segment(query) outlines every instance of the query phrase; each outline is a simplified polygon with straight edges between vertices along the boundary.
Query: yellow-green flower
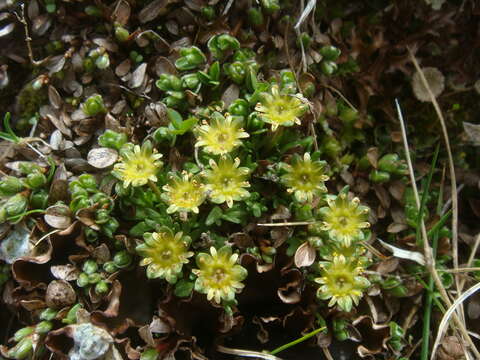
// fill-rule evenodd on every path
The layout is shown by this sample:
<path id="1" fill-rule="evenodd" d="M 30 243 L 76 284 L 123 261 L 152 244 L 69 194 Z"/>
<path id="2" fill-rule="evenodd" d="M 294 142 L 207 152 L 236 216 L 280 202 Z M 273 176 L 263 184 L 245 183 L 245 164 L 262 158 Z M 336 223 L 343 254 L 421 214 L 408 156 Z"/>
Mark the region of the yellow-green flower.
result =
<path id="1" fill-rule="evenodd" d="M 206 123 L 197 128 L 198 134 L 198 140 L 195 145 L 195 147 L 203 147 L 205 151 L 217 155 L 227 154 L 240 145 L 242 141 L 241 139 L 249 137 L 249 134 L 242 129 L 240 118 L 234 118 L 229 115 L 225 117 L 218 112 L 214 112 L 211 117 L 210 124 Z"/>
<path id="2" fill-rule="evenodd" d="M 330 178 L 325 173 L 326 162 L 317 160 L 312 161 L 309 153 L 305 153 L 303 159 L 297 154 L 293 157 L 291 165 L 286 165 L 285 168 L 287 173 L 281 177 L 282 183 L 288 187 L 287 192 L 293 192 L 295 197 L 299 202 L 312 201 L 314 196 L 327 192 L 324 182 Z"/>
<path id="3" fill-rule="evenodd" d="M 346 247 L 350 246 L 353 241 L 364 240 L 364 234 L 363 229 L 367 228 L 371 225 L 367 221 L 369 211 L 368 207 L 360 205 L 360 200 L 356 197 L 351 200 L 348 199 L 347 194 L 348 189 L 343 189 L 338 196 L 329 196 L 327 199 L 328 206 L 318 209 L 323 221 L 321 226 L 322 230 L 327 231 L 332 240 L 340 242 Z"/>
<path id="4" fill-rule="evenodd" d="M 307 108 L 305 104 L 299 99 L 300 94 L 294 95 L 280 93 L 279 89 L 277 85 L 273 85 L 270 93 L 262 93 L 262 101 L 256 105 L 255 110 L 259 112 L 263 121 L 272 125 L 272 131 L 276 131 L 279 126 L 292 126 L 295 124 L 301 124 L 300 118 L 305 112 Z"/>
<path id="5" fill-rule="evenodd" d="M 177 176 L 173 176 L 168 184 L 162 188 L 165 192 L 161 197 L 170 205 L 167 209 L 167 213 L 182 212 L 190 212 L 199 213 L 199 207 L 205 199 L 206 195 L 205 186 L 196 178 L 190 174 L 184 173 L 181 177 Z"/>
<path id="6" fill-rule="evenodd" d="M 141 148 L 139 145 L 134 145 L 133 148 L 124 152 L 121 157 L 121 161 L 115 165 L 112 174 L 123 181 L 123 185 L 125 188 L 131 185 L 135 187 L 144 185 L 149 181 L 157 182 L 157 178 L 156 174 L 163 164 L 161 160 L 162 154 L 157 153 L 148 140 L 142 144 Z"/>
<path id="7" fill-rule="evenodd" d="M 199 269 L 194 269 L 193 272 L 198 277 L 195 283 L 195 290 L 206 295 L 208 300 L 214 299 L 216 303 L 221 303 L 222 300 L 229 301 L 233 301 L 236 293 L 240 292 L 244 285 L 242 282 L 248 275 L 247 270 L 240 265 L 236 264 L 238 258 L 238 254 L 232 254 L 232 250 L 230 246 L 225 246 L 217 251 L 214 247 L 210 247 L 210 254 L 204 253 L 199 253 L 196 258 L 196 262 Z"/>
<path id="8" fill-rule="evenodd" d="M 330 261 L 320 263 L 322 273 L 320 277 L 314 280 L 321 285 L 316 292 L 319 299 L 326 300 L 330 299 L 328 306 L 334 306 L 336 303 L 340 309 L 347 312 L 351 311 L 353 304 L 358 305 L 359 301 L 363 295 L 363 291 L 370 286 L 370 282 L 366 278 L 361 276 L 363 269 L 357 266 L 355 262 L 351 262 L 342 255 L 337 255 Z"/>
<path id="9" fill-rule="evenodd" d="M 240 159 L 236 158 L 233 162 L 228 156 L 220 159 L 218 165 L 214 160 L 210 159 L 209 163 L 212 170 L 204 170 L 203 174 L 206 180 L 206 188 L 211 201 L 218 204 L 226 202 L 228 207 L 232 207 L 234 201 L 239 201 L 248 198 L 250 194 L 245 188 L 251 186 L 246 180 L 249 173 L 249 169 L 245 167 L 239 167 L 240 163 Z"/>
<path id="10" fill-rule="evenodd" d="M 174 234 L 169 228 L 163 227 L 160 232 L 146 233 L 144 235 L 145 242 L 136 247 L 137 253 L 144 258 L 140 263 L 140 266 L 147 266 L 147 277 L 151 279 L 158 278 L 164 279 L 170 283 L 175 283 L 179 274 L 181 273 L 183 265 L 189 262 L 188 258 L 192 257 L 194 253 L 188 250 L 191 240 L 189 236 L 184 236 L 182 232 Z"/>

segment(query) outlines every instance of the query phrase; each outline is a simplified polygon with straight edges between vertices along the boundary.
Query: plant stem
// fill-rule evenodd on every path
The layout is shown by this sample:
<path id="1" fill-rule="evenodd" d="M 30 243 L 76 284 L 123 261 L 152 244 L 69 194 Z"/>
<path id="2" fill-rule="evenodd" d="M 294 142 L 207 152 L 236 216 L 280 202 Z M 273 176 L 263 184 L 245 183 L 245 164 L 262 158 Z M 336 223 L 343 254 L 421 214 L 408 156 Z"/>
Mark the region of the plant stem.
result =
<path id="1" fill-rule="evenodd" d="M 325 329 L 325 327 L 321 327 L 321 328 L 316 329 L 300 338 L 297 339 L 293 341 L 283 345 L 277 348 L 270 352 L 271 355 L 274 355 L 293 346 L 306 340 L 312 337 L 321 331 Z"/>
<path id="2" fill-rule="evenodd" d="M 160 202 L 161 199 L 161 193 L 159 189 L 155 183 L 149 179 L 148 184 L 151 189 L 155 194 Z"/>

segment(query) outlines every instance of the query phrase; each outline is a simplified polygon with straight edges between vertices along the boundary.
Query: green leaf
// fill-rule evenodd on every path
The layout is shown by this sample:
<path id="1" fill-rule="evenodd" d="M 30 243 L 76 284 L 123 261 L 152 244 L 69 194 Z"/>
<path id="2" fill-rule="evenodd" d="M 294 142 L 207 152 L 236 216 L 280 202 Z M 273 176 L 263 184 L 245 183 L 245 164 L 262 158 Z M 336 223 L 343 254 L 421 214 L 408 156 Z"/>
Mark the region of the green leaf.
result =
<path id="1" fill-rule="evenodd" d="M 214 223 L 218 225 L 219 225 L 219 221 L 221 220 L 223 214 L 221 208 L 217 206 L 215 206 L 210 212 L 205 221 L 206 225 L 209 226 L 213 225 Z"/>
<path id="2" fill-rule="evenodd" d="M 172 108 L 167 108 L 167 115 L 172 124 L 175 129 L 180 129 L 182 125 L 183 119 L 180 113 L 175 110 L 171 109 Z"/>
<path id="3" fill-rule="evenodd" d="M 183 298 L 186 297 L 191 296 L 189 295 L 193 292 L 194 282 L 191 282 L 184 279 L 182 279 L 176 283 L 174 292 L 175 296 Z"/>

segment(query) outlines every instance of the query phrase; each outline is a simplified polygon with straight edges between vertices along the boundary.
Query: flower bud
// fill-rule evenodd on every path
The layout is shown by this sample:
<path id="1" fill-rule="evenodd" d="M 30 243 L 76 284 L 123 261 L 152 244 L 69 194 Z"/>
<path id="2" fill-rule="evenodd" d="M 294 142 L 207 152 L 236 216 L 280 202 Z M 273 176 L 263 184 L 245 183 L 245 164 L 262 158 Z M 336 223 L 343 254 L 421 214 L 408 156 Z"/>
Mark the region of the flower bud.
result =
<path id="1" fill-rule="evenodd" d="M 23 339 L 13 348 L 8 352 L 8 356 L 15 359 L 20 360 L 27 358 L 31 352 L 33 348 L 33 344 L 32 339 L 29 337 Z"/>
<path id="2" fill-rule="evenodd" d="M 38 334 L 45 334 L 49 332 L 53 327 L 53 324 L 49 321 L 42 321 L 35 326 L 35 332 Z"/>
<path id="3" fill-rule="evenodd" d="M 90 259 L 85 261 L 82 268 L 83 272 L 87 274 L 88 275 L 95 273 L 98 269 L 98 264 L 93 260 Z"/>
<path id="4" fill-rule="evenodd" d="M 115 29 L 115 36 L 117 40 L 121 42 L 125 42 L 128 41 L 130 35 L 128 30 L 121 26 L 116 26 Z"/>
<path id="5" fill-rule="evenodd" d="M 46 308 L 44 311 L 43 310 L 39 316 L 40 320 L 45 320 L 49 321 L 54 319 L 57 316 L 58 312 L 57 310 L 50 308 Z"/>
<path id="6" fill-rule="evenodd" d="M 106 112 L 106 108 L 105 108 L 102 96 L 98 94 L 97 94 L 90 96 L 85 102 L 82 107 L 83 112 L 87 115 L 90 116 L 94 116 L 100 113 L 102 113 Z"/>
<path id="7" fill-rule="evenodd" d="M 2 208 L 5 209 L 6 215 L 7 217 L 11 217 L 19 215 L 23 213 L 27 210 L 28 204 L 28 199 L 22 194 L 16 194 L 8 199 L 6 203 L 4 204 Z"/>
<path id="8" fill-rule="evenodd" d="M 108 293 L 109 289 L 109 285 L 106 281 L 102 280 L 95 285 L 95 292 L 100 295 Z"/>
<path id="9" fill-rule="evenodd" d="M 31 326 L 27 327 L 22 328 L 15 332 L 13 339 L 16 342 L 18 342 L 27 336 L 33 333 L 35 329 Z"/>
<path id="10" fill-rule="evenodd" d="M 118 269 L 118 268 L 113 261 L 110 261 L 103 264 L 103 270 L 107 272 L 108 273 L 113 273 L 117 271 Z"/>
<path id="11" fill-rule="evenodd" d="M 332 61 L 326 60 L 325 60 L 320 63 L 320 68 L 323 74 L 327 76 L 333 75 L 332 74 L 336 71 L 338 67 L 336 63 Z"/>
<path id="12" fill-rule="evenodd" d="M 118 150 L 126 143 L 128 139 L 126 134 L 122 133 L 118 133 L 112 130 L 108 129 L 100 136 L 98 141 L 101 146 L 111 148 Z"/>
<path id="13" fill-rule="evenodd" d="M 77 281 L 77 285 L 80 287 L 84 287 L 88 285 L 89 283 L 89 276 L 87 274 L 83 273 L 82 273 L 78 276 Z"/>
<path id="14" fill-rule="evenodd" d="M 159 355 L 159 354 L 156 349 L 148 349 L 141 354 L 140 360 L 157 360 Z"/>
<path id="15" fill-rule="evenodd" d="M 17 177 L 11 176 L 4 176 L 0 181 L 0 196 L 11 196 L 16 194 L 24 189 L 24 186 L 22 182 Z"/>
<path id="16" fill-rule="evenodd" d="M 35 172 L 28 174 L 25 181 L 26 185 L 32 189 L 38 189 L 42 187 L 47 183 L 47 179 L 45 175 L 42 173 L 38 172 Z"/>
<path id="17" fill-rule="evenodd" d="M 380 171 L 375 169 L 370 173 L 369 178 L 372 182 L 377 183 L 385 183 L 389 181 L 390 181 L 390 175 L 388 172 Z"/>
<path id="18" fill-rule="evenodd" d="M 117 252 L 114 256 L 113 261 L 115 265 L 119 268 L 124 268 L 129 266 L 132 262 L 132 257 L 127 251 L 123 250 L 124 251 Z"/>
<path id="19" fill-rule="evenodd" d="M 44 189 L 42 189 L 31 193 L 30 198 L 30 204 L 31 208 L 36 209 L 44 209 L 47 207 L 48 203 L 48 192 Z"/>
<path id="20" fill-rule="evenodd" d="M 320 53 L 323 57 L 326 60 L 333 61 L 337 60 L 341 53 L 341 50 L 334 46 L 330 45 L 325 45 L 320 49 Z"/>
<path id="21" fill-rule="evenodd" d="M 101 274 L 97 273 L 93 273 L 88 275 L 88 280 L 89 284 L 95 284 L 102 280 L 102 278 Z"/>

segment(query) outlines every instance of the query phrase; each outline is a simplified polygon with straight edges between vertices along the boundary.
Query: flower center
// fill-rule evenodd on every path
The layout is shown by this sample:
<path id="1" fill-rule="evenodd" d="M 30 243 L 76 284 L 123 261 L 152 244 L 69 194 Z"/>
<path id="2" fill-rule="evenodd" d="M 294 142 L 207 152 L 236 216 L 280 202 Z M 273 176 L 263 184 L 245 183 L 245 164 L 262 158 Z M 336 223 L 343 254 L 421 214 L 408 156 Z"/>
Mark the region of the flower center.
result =
<path id="1" fill-rule="evenodd" d="M 340 217 L 338 221 L 339 221 L 340 225 L 345 226 L 348 224 L 348 219 L 346 217 L 342 216 L 343 217 Z"/>
<path id="2" fill-rule="evenodd" d="M 221 282 L 225 277 L 225 274 L 223 270 L 219 268 L 214 271 L 213 277 L 217 282 Z"/>
<path id="3" fill-rule="evenodd" d="M 166 250 L 162 252 L 161 257 L 164 260 L 169 260 L 172 254 L 171 250 Z"/>
<path id="4" fill-rule="evenodd" d="M 227 139 L 227 135 L 222 133 L 223 134 L 219 134 L 217 138 L 218 141 L 221 142 L 225 142 Z"/>

